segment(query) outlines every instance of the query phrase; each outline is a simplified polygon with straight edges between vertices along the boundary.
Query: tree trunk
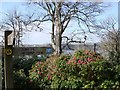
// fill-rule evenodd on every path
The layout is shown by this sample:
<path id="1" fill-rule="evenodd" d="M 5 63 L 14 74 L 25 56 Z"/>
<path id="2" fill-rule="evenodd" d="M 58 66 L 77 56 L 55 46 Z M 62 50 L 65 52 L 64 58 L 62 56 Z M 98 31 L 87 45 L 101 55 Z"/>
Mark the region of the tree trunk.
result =
<path id="1" fill-rule="evenodd" d="M 52 46 L 55 51 L 54 50 L 54 55 L 58 55 L 58 56 L 62 53 L 61 44 L 62 38 L 61 37 L 61 33 L 58 31 L 54 37 L 55 39 L 54 41 L 52 37 L 51 40 L 52 38 Z M 58 30 L 59 30 L 59 29 L 58 28 Z"/>
<path id="2" fill-rule="evenodd" d="M 55 20 L 53 16 L 52 18 L 53 22 L 52 23 L 52 27 L 51 40 L 51 44 L 53 49 L 55 50 L 55 35 L 54 31 L 55 25 Z"/>
<path id="3" fill-rule="evenodd" d="M 62 32 L 61 24 L 61 20 L 60 7 L 60 3 L 57 3 L 56 6 L 56 18 L 55 23 L 56 29 L 56 33 L 54 37 L 55 39 L 55 50 L 54 54 L 59 56 L 60 55 L 62 51 L 61 46 L 61 40 L 62 42 L 61 35 L 62 37 L 61 30 Z"/>
<path id="4" fill-rule="evenodd" d="M 55 36 L 56 40 L 55 51 L 55 53 L 54 54 L 59 56 L 61 53 L 62 52 L 61 47 L 61 35 L 59 31 L 56 33 L 56 38 Z"/>

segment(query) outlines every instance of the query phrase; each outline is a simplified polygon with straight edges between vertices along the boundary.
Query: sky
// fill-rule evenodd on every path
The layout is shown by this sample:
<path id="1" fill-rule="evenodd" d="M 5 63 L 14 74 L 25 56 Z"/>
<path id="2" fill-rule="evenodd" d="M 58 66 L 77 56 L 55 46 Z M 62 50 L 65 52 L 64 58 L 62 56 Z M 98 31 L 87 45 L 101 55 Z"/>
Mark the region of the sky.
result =
<path id="1" fill-rule="evenodd" d="M 33 31 L 31 32 L 26 32 L 25 36 L 24 34 L 23 43 L 26 44 L 46 44 L 51 43 L 50 35 L 51 31 L 51 28 L 49 23 L 44 23 L 43 27 L 43 31 L 41 32 L 37 32 Z M 20 11 L 20 13 L 32 12 L 30 11 L 35 9 L 26 7 L 25 3 L 21 2 L 25 0 L 17 0 L 17 3 L 16 0 L 0 0 L 0 21 L 4 18 L 5 18 L 3 13 L 7 13 L 12 11 L 16 9 Z M 120 0 L 114 0 L 114 2 L 111 1 L 113 0 L 107 0 L 106 4 L 107 3 L 108 3 L 112 6 L 111 7 L 106 8 L 103 14 L 100 15 L 97 19 L 100 21 L 104 20 L 110 17 L 114 17 L 117 21 L 118 13 L 118 3 L 116 3 Z M 100 41 L 100 38 L 99 38 L 92 34 L 89 35 L 89 39 L 86 41 L 89 42 L 95 43 Z M 70 35 L 71 31 L 68 29 L 74 30 L 76 28 L 77 30 L 77 27 L 76 27 L 71 24 L 68 27 L 68 28 L 64 34 L 66 35 Z"/>

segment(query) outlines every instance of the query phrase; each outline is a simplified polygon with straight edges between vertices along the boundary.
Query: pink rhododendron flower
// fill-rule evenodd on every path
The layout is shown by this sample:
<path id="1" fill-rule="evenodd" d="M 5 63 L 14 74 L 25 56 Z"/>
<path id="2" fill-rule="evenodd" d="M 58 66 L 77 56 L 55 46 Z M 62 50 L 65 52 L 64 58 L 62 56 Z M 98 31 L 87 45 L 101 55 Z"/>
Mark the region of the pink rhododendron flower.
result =
<path id="1" fill-rule="evenodd" d="M 76 65 L 76 62 L 74 62 L 74 65 Z"/>
<path id="2" fill-rule="evenodd" d="M 83 62 L 82 64 L 87 64 L 87 62 Z"/>
<path id="3" fill-rule="evenodd" d="M 41 63 L 41 61 L 39 61 L 37 62 L 35 67 L 38 67 Z"/>
<path id="4" fill-rule="evenodd" d="M 76 60 L 76 57 L 73 57 L 73 60 Z"/>
<path id="5" fill-rule="evenodd" d="M 90 52 L 87 50 L 85 50 L 85 54 L 88 54 Z"/>
<path id="6" fill-rule="evenodd" d="M 38 65 L 41 64 L 41 61 L 38 61 L 37 63 Z"/>
<path id="7" fill-rule="evenodd" d="M 40 66 L 39 68 L 38 66 L 38 70 L 41 70 Z"/>
<path id="8" fill-rule="evenodd" d="M 78 60 L 78 63 L 81 64 L 83 62 L 80 60 Z"/>
<path id="9" fill-rule="evenodd" d="M 51 73 L 48 77 L 48 80 L 50 80 L 52 76 L 52 75 Z"/>
<path id="10" fill-rule="evenodd" d="M 70 64 L 69 60 L 67 63 L 68 64 Z"/>
<path id="11" fill-rule="evenodd" d="M 66 63 L 69 64 L 73 62 L 73 60 L 70 60 Z"/>
<path id="12" fill-rule="evenodd" d="M 90 62 L 94 59 L 91 58 L 87 58 L 87 61 Z"/>
<path id="13" fill-rule="evenodd" d="M 62 76 L 62 74 L 59 75 Z"/>
<path id="14" fill-rule="evenodd" d="M 43 75 L 46 77 L 46 74 Z"/>
<path id="15" fill-rule="evenodd" d="M 41 75 L 42 75 L 42 72 L 38 71 L 38 74 Z"/>

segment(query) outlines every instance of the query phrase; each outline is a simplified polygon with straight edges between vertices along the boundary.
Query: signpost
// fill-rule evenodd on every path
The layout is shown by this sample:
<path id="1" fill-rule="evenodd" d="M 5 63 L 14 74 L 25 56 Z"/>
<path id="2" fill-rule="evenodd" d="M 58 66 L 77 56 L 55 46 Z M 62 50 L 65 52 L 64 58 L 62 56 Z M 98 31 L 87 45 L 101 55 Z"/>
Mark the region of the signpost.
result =
<path id="1" fill-rule="evenodd" d="M 4 49 L 5 47 L 4 52 L 4 68 L 5 82 L 5 89 L 8 89 L 13 88 L 13 71 L 12 67 L 13 61 L 12 60 L 13 50 L 13 46 L 11 42 L 12 40 L 11 41 L 8 39 L 9 35 L 13 32 L 11 31 L 5 31 L 5 45 Z"/>
<path id="2" fill-rule="evenodd" d="M 44 54 L 45 55 L 49 55 L 53 53 L 53 51 L 52 47 L 14 47 L 14 51 L 13 55 L 15 56 L 19 56 L 30 55 L 30 56 L 35 55 L 39 55 Z M 19 52 L 18 53 L 18 51 L 19 51 Z"/>
<path id="3" fill-rule="evenodd" d="M 5 31 L 5 39 L 4 54 L 4 73 L 5 85 L 5 89 L 12 89 L 13 87 L 13 67 L 12 69 L 13 64 L 13 60 L 12 59 L 14 54 L 14 56 L 25 55 L 29 55 L 38 54 L 36 55 L 44 54 L 48 54 L 52 53 L 52 50 L 49 46 L 46 50 L 46 47 L 28 47 L 30 48 L 26 47 L 16 48 L 13 49 L 14 40 L 12 31 Z"/>

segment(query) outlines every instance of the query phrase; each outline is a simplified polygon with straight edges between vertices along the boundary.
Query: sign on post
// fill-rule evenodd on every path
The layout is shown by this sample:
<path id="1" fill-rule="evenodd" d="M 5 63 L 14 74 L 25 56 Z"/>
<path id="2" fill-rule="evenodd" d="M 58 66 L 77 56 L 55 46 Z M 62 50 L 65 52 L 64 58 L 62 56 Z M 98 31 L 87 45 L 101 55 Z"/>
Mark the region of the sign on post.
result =
<path id="1" fill-rule="evenodd" d="M 12 58 L 13 50 L 12 39 L 11 41 L 12 37 L 11 35 L 12 31 L 5 31 L 5 45 L 4 49 L 5 47 L 4 52 L 4 68 L 5 82 L 5 89 L 8 89 L 13 88 L 13 72 L 12 65 L 13 63 Z M 10 39 L 10 37 L 11 37 L 11 38 Z"/>

